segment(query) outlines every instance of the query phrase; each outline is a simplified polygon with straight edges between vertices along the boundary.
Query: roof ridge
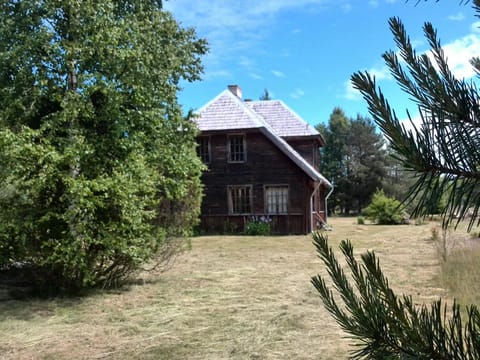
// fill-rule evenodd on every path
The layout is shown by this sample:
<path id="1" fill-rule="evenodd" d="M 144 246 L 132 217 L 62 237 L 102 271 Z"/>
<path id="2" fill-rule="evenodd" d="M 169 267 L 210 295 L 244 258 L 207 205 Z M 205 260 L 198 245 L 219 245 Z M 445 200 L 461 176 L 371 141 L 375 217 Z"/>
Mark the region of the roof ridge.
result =
<path id="1" fill-rule="evenodd" d="M 292 109 L 285 103 L 281 100 L 278 100 L 282 106 L 283 106 L 289 111 L 301 122 L 306 124 L 308 128 L 312 128 L 314 130 L 319 133 L 312 125 L 305 120 L 296 112 Z"/>
<path id="2" fill-rule="evenodd" d="M 286 126 L 287 129 L 293 130 L 293 134 L 291 136 L 301 135 L 302 136 L 322 136 L 316 128 L 306 121 L 296 112 L 290 108 L 283 100 L 277 99 L 275 100 L 268 100 L 250 101 L 246 103 L 246 106 L 250 108 L 258 114 L 259 114 L 277 131 L 280 136 L 290 136 L 281 130 L 279 126 Z M 279 122 L 279 118 L 276 117 L 283 113 L 289 117 L 289 122 Z"/>
<path id="3" fill-rule="evenodd" d="M 247 106 L 246 106 L 244 102 L 229 90 L 224 90 L 208 102 L 195 112 L 199 120 L 193 120 L 200 124 L 201 122 L 201 118 L 205 113 L 208 117 L 208 112 L 215 111 L 217 105 L 225 103 L 231 104 L 228 106 L 232 106 L 236 107 L 235 112 L 244 123 L 245 128 L 257 128 L 261 127 L 265 125 L 265 120 L 258 114 Z M 229 125 L 229 122 L 224 123 L 224 125 Z M 245 120 L 249 120 L 246 123 Z"/>

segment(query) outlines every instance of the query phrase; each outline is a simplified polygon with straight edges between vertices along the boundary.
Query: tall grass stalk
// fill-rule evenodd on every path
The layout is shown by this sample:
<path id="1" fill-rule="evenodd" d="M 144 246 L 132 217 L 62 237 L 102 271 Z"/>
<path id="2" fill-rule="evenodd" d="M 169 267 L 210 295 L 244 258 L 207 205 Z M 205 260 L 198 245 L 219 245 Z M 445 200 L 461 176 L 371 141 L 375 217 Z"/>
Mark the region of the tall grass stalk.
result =
<path id="1" fill-rule="evenodd" d="M 439 277 L 441 286 L 447 289 L 452 297 L 456 298 L 459 303 L 463 305 L 473 304 L 480 305 L 480 248 L 476 249 L 468 248 L 454 249 L 440 265 L 441 269 Z"/>

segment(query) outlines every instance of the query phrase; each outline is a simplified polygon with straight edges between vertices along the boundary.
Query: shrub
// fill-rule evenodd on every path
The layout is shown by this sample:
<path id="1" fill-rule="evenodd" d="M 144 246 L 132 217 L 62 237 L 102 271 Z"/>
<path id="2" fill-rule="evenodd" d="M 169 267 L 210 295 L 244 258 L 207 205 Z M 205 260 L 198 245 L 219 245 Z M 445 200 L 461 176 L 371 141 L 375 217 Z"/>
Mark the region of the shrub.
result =
<path id="1" fill-rule="evenodd" d="M 363 225 L 365 224 L 365 220 L 364 216 L 358 216 L 357 219 L 357 224 L 359 225 Z"/>
<path id="2" fill-rule="evenodd" d="M 245 229 L 245 233 L 246 235 L 255 236 L 259 235 L 264 236 L 266 236 L 270 234 L 271 230 L 270 223 L 271 223 L 271 219 L 272 218 L 263 216 L 259 217 L 253 216 L 248 222 L 246 225 Z"/>
<path id="3" fill-rule="evenodd" d="M 372 200 L 368 207 L 364 211 L 365 215 L 370 219 L 376 223 L 382 225 L 401 224 L 403 221 L 403 216 L 400 208 L 401 204 L 398 200 L 391 198 L 387 197 L 382 190 L 378 190 L 373 196 Z"/>

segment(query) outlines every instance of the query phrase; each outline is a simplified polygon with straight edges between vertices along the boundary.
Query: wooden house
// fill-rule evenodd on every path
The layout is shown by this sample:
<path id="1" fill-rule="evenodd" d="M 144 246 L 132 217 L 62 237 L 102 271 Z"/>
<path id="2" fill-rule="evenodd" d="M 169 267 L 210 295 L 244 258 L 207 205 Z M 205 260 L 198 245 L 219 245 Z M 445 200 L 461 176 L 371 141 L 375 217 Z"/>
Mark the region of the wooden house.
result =
<path id="1" fill-rule="evenodd" d="M 323 138 L 317 130 L 307 123 L 281 101 L 277 100 L 257 101 L 243 101 L 240 87 L 232 85 L 198 110 L 195 120 L 200 131 L 197 151 L 199 156 L 208 168 L 202 175 L 204 194 L 201 210 L 201 228 L 207 232 L 220 232 L 224 231 L 243 232 L 246 223 L 255 219 L 263 218 L 270 221 L 272 232 L 278 234 L 307 234 L 326 222 L 327 197 L 333 186 L 318 170 L 319 147 L 324 145 Z"/>

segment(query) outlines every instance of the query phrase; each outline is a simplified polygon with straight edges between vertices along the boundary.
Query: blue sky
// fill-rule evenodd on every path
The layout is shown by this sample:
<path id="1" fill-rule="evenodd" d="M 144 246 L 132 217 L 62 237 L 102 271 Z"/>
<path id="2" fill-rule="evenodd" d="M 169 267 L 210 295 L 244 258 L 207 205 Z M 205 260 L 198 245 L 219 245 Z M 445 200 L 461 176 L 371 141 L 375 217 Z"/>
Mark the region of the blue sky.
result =
<path id="1" fill-rule="evenodd" d="M 350 87 L 350 75 L 359 70 L 366 70 L 376 75 L 377 81 L 400 118 L 406 117 L 406 108 L 415 115 L 415 107 L 398 88 L 386 69 L 380 55 L 387 50 L 396 49 L 388 24 L 388 19 L 394 15 L 401 18 L 419 54 L 428 50 L 422 27 L 425 21 L 431 22 L 437 29 L 451 67 L 459 78 L 469 78 L 475 75 L 468 61 L 471 57 L 480 55 L 480 24 L 475 16 L 471 5 L 460 5 L 460 0 L 447 0 L 423 2 L 398 0 L 223 0 L 169 0 L 163 4 L 184 27 L 195 27 L 199 36 L 207 39 L 210 45 L 210 53 L 203 58 L 205 69 L 202 81 L 182 84 L 183 90 L 179 95 L 180 102 L 186 110 L 199 108 L 225 89 L 230 84 L 237 84 L 242 88 L 244 98 L 258 99 L 266 87 L 274 99 L 280 99 L 312 125 L 327 121 L 334 107 L 341 107 L 348 116 L 368 115 L 366 104 L 359 94 Z"/>

